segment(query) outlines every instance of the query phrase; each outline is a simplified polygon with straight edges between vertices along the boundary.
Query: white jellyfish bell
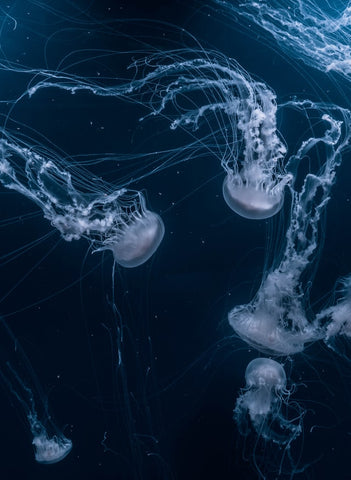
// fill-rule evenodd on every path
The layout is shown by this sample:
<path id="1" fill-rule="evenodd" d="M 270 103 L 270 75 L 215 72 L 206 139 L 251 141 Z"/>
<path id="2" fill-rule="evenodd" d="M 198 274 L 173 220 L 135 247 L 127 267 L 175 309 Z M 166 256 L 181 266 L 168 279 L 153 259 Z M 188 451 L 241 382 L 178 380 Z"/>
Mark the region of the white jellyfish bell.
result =
<path id="1" fill-rule="evenodd" d="M 50 437 L 49 437 L 45 428 L 38 419 L 35 413 L 30 413 L 27 418 L 33 435 L 33 439 L 32 443 L 35 448 L 35 459 L 38 463 L 45 464 L 52 464 L 57 463 L 64 459 L 70 452 L 72 448 L 72 441 L 64 436 L 61 432 Z"/>
<path id="2" fill-rule="evenodd" d="M 243 182 L 242 177 L 229 173 L 225 178 L 223 184 L 223 196 L 228 206 L 237 214 L 245 218 L 259 220 L 270 218 L 279 212 L 283 206 L 284 198 L 284 185 L 277 185 L 272 188 L 267 187 L 266 185 L 255 181 L 249 181 Z"/>
<path id="3" fill-rule="evenodd" d="M 146 208 L 144 198 L 140 195 L 140 201 L 138 209 L 130 213 L 125 220 L 122 216 L 119 228 L 112 235 L 107 237 L 102 247 L 97 250 L 111 250 L 115 261 L 120 265 L 126 268 L 131 268 L 139 266 L 146 262 L 155 252 L 158 248 L 163 238 L 165 230 L 164 224 L 160 216 Z"/>

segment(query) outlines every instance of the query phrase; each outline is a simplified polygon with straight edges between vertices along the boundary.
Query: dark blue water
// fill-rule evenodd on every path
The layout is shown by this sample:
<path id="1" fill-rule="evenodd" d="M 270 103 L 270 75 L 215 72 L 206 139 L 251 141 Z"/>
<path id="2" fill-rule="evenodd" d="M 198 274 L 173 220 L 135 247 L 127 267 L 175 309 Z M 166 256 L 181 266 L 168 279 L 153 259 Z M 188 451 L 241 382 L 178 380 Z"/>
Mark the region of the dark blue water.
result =
<path id="1" fill-rule="evenodd" d="M 303 433 L 291 447 L 291 461 L 285 457 L 281 476 L 276 471 L 285 452 L 274 446 L 256 443 L 255 435 L 243 440 L 231 416 L 239 390 L 244 386 L 245 367 L 258 353 L 234 337 L 225 317 L 235 305 L 249 302 L 259 287 L 267 256 L 273 258 L 288 220 L 289 204 L 272 220 L 251 222 L 234 215 L 225 204 L 221 192 L 224 173 L 217 159 L 207 156 L 181 163 L 131 185 L 146 192 L 148 206 L 162 216 L 166 229 L 164 240 L 151 261 L 136 269 L 116 269 L 116 305 L 126 333 L 123 340 L 124 370 L 117 368 L 116 319 L 112 307 L 112 255 L 108 252 L 91 254 L 88 241 L 66 242 L 57 233 L 8 262 L 3 256 L 0 273 L 1 301 L 0 312 L 14 336 L 4 330 L 0 341 L 1 371 L 9 360 L 30 385 L 36 377 L 56 424 L 73 443 L 72 453 L 58 465 L 40 465 L 35 462 L 28 423 L 20 405 L 5 384 L 0 396 L 1 426 L 0 475 L 2 479 L 178 479 L 258 479 L 254 464 L 263 461 L 267 479 L 288 478 L 293 471 L 296 479 L 349 479 L 349 452 L 351 444 L 350 387 L 350 363 L 318 343 L 285 364 L 290 383 L 298 383 L 294 397 L 306 411 Z M 92 59 L 69 68 L 82 76 L 101 70 L 123 77 L 130 55 L 93 61 L 94 50 L 127 51 L 134 48 L 136 36 L 162 51 L 174 37 L 180 46 L 184 40 L 166 22 L 185 28 L 203 44 L 237 60 L 245 69 L 274 89 L 280 102 L 294 95 L 348 106 L 348 85 L 281 56 L 259 33 L 239 22 L 235 27 L 219 11 L 194 2 L 162 1 L 31 2 L 22 0 L 0 7 L 2 59 L 11 62 L 11 68 L 1 71 L 1 99 L 15 98 L 26 89 L 32 75 L 16 72 L 16 64 L 39 69 L 63 69 L 81 57 Z M 189 141 L 187 135 L 174 137 L 162 122 L 138 123 L 144 107 L 82 93 L 74 95 L 52 89 L 40 91 L 33 99 L 25 98 L 10 110 L 10 104 L 1 104 L 1 113 L 9 116 L 9 126 L 28 132 L 28 126 L 33 129 L 29 142 L 41 143 L 70 155 L 110 152 L 128 153 L 167 148 Z M 312 291 L 312 305 L 323 306 L 337 279 L 351 270 L 350 189 L 348 155 L 339 170 L 322 233 L 325 243 Z M 6 255 L 54 230 L 30 200 L 1 187 L 1 255 Z M 92 165 L 92 173 L 112 182 L 119 176 L 113 164 Z M 296 126 L 278 117 L 279 128 L 287 141 L 294 138 Z M 32 365 L 33 376 L 20 348 L 16 350 L 15 337 Z"/>

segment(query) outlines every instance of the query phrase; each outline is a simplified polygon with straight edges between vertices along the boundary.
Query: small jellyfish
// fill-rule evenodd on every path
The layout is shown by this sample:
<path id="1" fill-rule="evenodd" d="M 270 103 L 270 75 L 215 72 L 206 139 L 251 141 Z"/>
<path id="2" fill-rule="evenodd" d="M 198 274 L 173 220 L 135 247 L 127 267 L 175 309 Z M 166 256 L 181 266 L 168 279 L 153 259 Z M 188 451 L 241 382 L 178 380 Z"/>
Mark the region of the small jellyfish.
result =
<path id="1" fill-rule="evenodd" d="M 294 421 L 283 415 L 282 408 L 288 405 L 289 399 L 291 392 L 286 388 L 287 384 L 286 374 L 282 365 L 272 359 L 266 358 L 256 358 L 250 362 L 246 369 L 245 375 L 246 387 L 241 392 L 240 396 L 237 400 L 234 412 L 234 418 L 241 434 L 247 435 L 249 430 L 248 428 L 247 415 L 256 433 L 265 440 L 274 442 L 281 445 L 286 445 L 293 441 L 302 431 L 302 415 L 301 411 L 294 415 Z"/>
<path id="2" fill-rule="evenodd" d="M 38 463 L 47 464 L 51 464 L 59 462 L 67 456 L 72 448 L 72 441 L 66 437 L 54 423 L 52 415 L 49 410 L 48 399 L 42 389 L 38 379 L 28 358 L 17 339 L 3 318 L 0 317 L 0 332 L 2 338 L 9 337 L 15 348 L 6 352 L 6 357 L 11 356 L 12 358 L 11 362 L 7 360 L 0 368 L 0 383 L 10 394 L 15 403 L 17 413 L 24 416 L 25 420 L 29 427 L 32 437 L 32 443 L 35 448 L 35 459 Z"/>
<path id="3" fill-rule="evenodd" d="M 49 437 L 45 428 L 39 420 L 36 415 L 31 412 L 27 417 L 33 435 L 33 439 L 32 443 L 35 448 L 35 459 L 38 463 L 45 464 L 53 464 L 61 461 L 69 454 L 72 448 L 72 441 L 66 438 L 62 433 L 58 435 L 56 434 L 51 437 Z"/>
<path id="4" fill-rule="evenodd" d="M 18 372 L 14 370 L 13 366 L 7 363 L 7 375 L 4 371 L 0 371 L 0 380 L 7 386 L 19 405 L 21 410 L 25 415 L 33 438 L 32 443 L 35 448 L 35 459 L 38 463 L 47 464 L 53 464 L 61 461 L 69 454 L 72 448 L 72 441 L 64 436 L 64 435 L 56 426 L 53 422 L 48 410 L 47 400 L 43 395 L 36 380 L 36 386 L 31 388 L 20 378 Z M 42 415 L 43 421 L 39 420 L 37 410 L 35 396 L 37 397 L 37 401 L 42 405 Z"/>

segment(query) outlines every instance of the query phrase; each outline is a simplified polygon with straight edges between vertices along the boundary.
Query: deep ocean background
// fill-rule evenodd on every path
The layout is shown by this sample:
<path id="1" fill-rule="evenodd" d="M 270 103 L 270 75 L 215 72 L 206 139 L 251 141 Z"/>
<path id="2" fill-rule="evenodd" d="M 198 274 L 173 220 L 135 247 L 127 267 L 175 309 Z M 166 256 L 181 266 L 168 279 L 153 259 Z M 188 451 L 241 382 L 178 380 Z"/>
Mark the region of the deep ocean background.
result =
<path id="1" fill-rule="evenodd" d="M 55 422 L 73 442 L 73 450 L 63 462 L 53 465 L 40 465 L 35 462 L 29 429 L 21 410 L 4 388 L 0 397 L 1 426 L 0 473 L 1 480 L 22 479 L 136 479 L 230 479 L 249 480 L 259 478 L 253 466 L 254 438 L 242 439 L 231 416 L 248 362 L 259 354 L 234 337 L 225 317 L 232 306 L 250 301 L 259 286 L 264 269 L 267 250 L 282 242 L 289 205 L 273 220 L 250 222 L 231 213 L 220 194 L 224 175 L 217 159 L 203 157 L 173 166 L 132 186 L 145 191 L 149 207 L 162 216 L 166 229 L 164 240 L 151 261 L 136 269 L 118 269 L 116 277 L 116 303 L 124 324 L 128 326 L 124 347 L 129 399 L 134 419 L 132 441 L 137 453 L 133 456 L 128 439 L 130 424 L 115 358 L 114 319 L 110 306 L 112 254 L 91 254 L 88 241 L 64 242 L 57 233 L 7 263 L 4 256 L 53 230 L 30 200 L 0 188 L 1 238 L 0 292 L 1 314 L 28 357 L 49 404 Z M 240 21 L 235 25 L 222 12 L 191 1 L 102 1 L 88 2 L 37 2 L 17 1 L 1 7 L 2 29 L 0 35 L 2 49 L 8 60 L 42 68 L 56 66 L 64 53 L 95 43 L 85 39 L 89 28 L 86 15 L 125 33 L 126 37 L 102 35 L 92 20 L 90 34 L 96 37 L 96 48 L 128 51 L 128 35 L 149 33 L 149 21 L 170 22 L 191 32 L 201 43 L 236 59 L 249 72 L 266 83 L 277 92 L 278 102 L 293 96 L 337 103 L 349 108 L 350 89 L 345 81 L 305 67 L 303 63 L 282 57 L 274 43 Z M 304 433 L 291 448 L 293 462 L 279 478 L 275 471 L 283 452 L 276 448 L 256 446 L 257 463 L 263 457 L 267 479 L 287 478 L 296 464 L 296 479 L 350 479 L 351 415 L 350 360 L 336 355 L 320 344 L 284 363 L 291 383 L 298 383 L 294 398 L 306 409 Z M 44 135 L 47 141 L 71 155 L 117 151 L 132 152 L 136 142 L 148 142 L 149 129 L 137 123 L 138 110 L 120 102 L 81 94 L 73 95 L 49 89 L 19 103 L 10 114 L 11 121 L 22 122 Z M 337 279 L 351 271 L 350 155 L 346 155 L 333 190 L 322 235 L 325 243 L 312 291 L 312 303 L 317 308 L 326 302 Z M 12 98 L 25 89 L 30 77 L 12 71 L 0 72 L 2 98 Z M 1 362 L 10 361 L 18 370 L 28 371 L 5 331 L 0 339 Z M 285 137 L 293 134 L 296 125 L 284 123 L 284 117 L 278 117 L 279 127 Z M 114 173 L 100 165 L 94 173 L 108 178 Z M 172 143 L 171 133 L 159 131 L 164 146 Z M 154 34 L 148 41 L 162 48 L 162 40 Z M 1 110 L 5 115 L 10 106 L 1 104 Z M 138 17 L 137 27 L 127 22 Z M 115 65 L 117 75 L 124 65 Z M 159 29 L 167 34 L 167 23 Z"/>

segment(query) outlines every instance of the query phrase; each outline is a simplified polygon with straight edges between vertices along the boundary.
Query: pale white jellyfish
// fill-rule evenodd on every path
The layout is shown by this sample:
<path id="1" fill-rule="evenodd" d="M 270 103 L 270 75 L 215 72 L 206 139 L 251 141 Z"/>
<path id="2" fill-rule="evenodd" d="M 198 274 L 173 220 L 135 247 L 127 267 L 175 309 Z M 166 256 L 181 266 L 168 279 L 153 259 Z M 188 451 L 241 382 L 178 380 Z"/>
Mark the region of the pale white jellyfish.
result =
<path id="1" fill-rule="evenodd" d="M 160 64 L 145 78 L 145 82 L 158 80 L 156 92 L 160 97 L 157 104 L 157 95 L 153 96 L 154 109 L 152 114 L 160 114 L 170 102 L 176 107 L 178 98 L 189 96 L 192 100 L 193 109 L 187 111 L 183 108 L 170 126 L 174 129 L 180 127 L 198 129 L 201 120 L 213 123 L 212 134 L 203 142 L 211 142 L 219 148 L 218 156 L 226 174 L 223 184 L 223 196 L 229 207 L 238 214 L 248 219 L 263 219 L 274 216 L 283 206 L 285 186 L 290 182 L 292 176 L 284 171 L 282 163 L 287 150 L 277 130 L 276 119 L 277 108 L 275 94 L 265 83 L 254 81 L 235 60 L 226 58 L 217 52 L 204 52 L 200 50 L 190 53 L 200 55 L 192 60 L 181 59 L 173 53 L 155 60 Z M 204 96 L 204 103 L 194 100 L 198 91 Z M 209 153 L 216 149 L 209 143 Z M 171 64 L 172 54 L 178 60 Z M 164 65 L 164 58 L 168 58 L 168 63 Z M 214 142 L 212 135 L 217 137 Z M 221 146 L 221 136 L 224 142 Z"/>
<path id="2" fill-rule="evenodd" d="M 306 64 L 325 72 L 334 71 L 349 79 L 351 78 L 351 7 L 348 2 L 333 8 L 331 2 L 325 2 L 324 6 L 317 0 L 259 0 L 245 0 L 241 2 L 234 0 L 214 0 L 215 3 L 223 7 L 225 13 L 233 16 L 233 21 L 237 21 L 237 16 L 245 17 L 250 23 L 250 31 L 253 24 L 257 25 L 268 35 L 267 39 L 272 36 L 286 55 L 301 60 Z"/>
<path id="3" fill-rule="evenodd" d="M 127 268 L 136 267 L 146 262 L 155 252 L 159 246 L 163 238 L 165 230 L 163 222 L 159 215 L 146 209 L 145 203 L 143 198 L 140 193 L 139 199 L 140 205 L 138 209 L 131 211 L 125 222 L 121 223 L 120 227 L 115 234 L 107 237 L 104 241 L 104 246 L 96 250 L 103 250 L 108 249 L 112 251 L 115 261 L 120 265 Z"/>
<path id="4" fill-rule="evenodd" d="M 28 416 L 28 421 L 33 435 L 33 439 L 32 443 L 35 448 L 35 459 L 38 463 L 45 464 L 53 464 L 61 461 L 69 454 L 72 448 L 72 441 L 68 439 L 62 434 L 49 437 L 47 432 L 42 423 L 38 419 L 35 413 L 30 413 Z"/>
<path id="5" fill-rule="evenodd" d="M 291 179 L 290 175 L 279 172 L 279 165 L 286 153 L 286 149 L 277 132 L 276 119 L 277 106 L 275 94 L 264 84 L 251 81 L 246 77 L 246 87 L 252 90 L 248 98 L 242 100 L 243 105 L 240 109 L 238 115 L 238 128 L 241 132 L 244 140 L 243 158 L 240 171 L 232 163 L 224 164 L 228 173 L 223 184 L 223 195 L 226 202 L 231 209 L 243 217 L 251 219 L 264 219 L 275 215 L 282 207 L 284 199 L 284 188 Z M 253 96 L 257 105 L 252 106 Z"/>
<path id="6" fill-rule="evenodd" d="M 245 375 L 246 387 L 242 390 L 240 395 L 237 400 L 234 412 L 234 418 L 238 426 L 240 433 L 247 435 L 249 431 L 248 419 L 258 436 L 268 441 L 272 441 L 281 445 L 288 444 L 292 442 L 302 431 L 302 411 L 295 412 L 298 407 L 295 404 L 294 419 L 293 421 L 283 415 L 283 408 L 288 406 L 291 392 L 287 388 L 287 381 L 285 372 L 283 366 L 274 360 L 267 358 L 256 358 L 249 363 L 246 369 Z"/>
<path id="7" fill-rule="evenodd" d="M 297 167 L 303 159 L 313 154 L 314 147 L 323 147 L 324 162 L 318 173 L 308 173 L 304 179 L 301 190 L 291 188 L 292 202 L 290 214 L 290 221 L 285 238 L 285 247 L 280 254 L 275 257 L 273 267 L 264 275 L 260 288 L 250 303 L 234 307 L 229 313 L 228 320 L 235 332 L 247 343 L 262 351 L 277 355 L 288 355 L 303 351 L 306 343 L 325 338 L 324 330 L 315 318 L 309 318 L 306 314 L 310 279 L 306 273 L 312 271 L 315 263 L 318 259 L 317 253 L 321 240 L 319 236 L 321 228 L 320 222 L 329 200 L 332 186 L 335 180 L 336 170 L 342 159 L 341 155 L 350 140 L 350 112 L 336 107 L 329 107 L 329 113 L 320 106 L 308 102 L 304 103 L 290 102 L 290 105 L 303 110 L 313 116 L 319 115 L 319 128 L 324 125 L 324 135 L 304 141 L 297 153 L 290 161 L 291 165 Z"/>
<path id="8" fill-rule="evenodd" d="M 114 87 L 103 87 L 73 76 L 45 72 L 45 78 L 29 89 L 28 94 L 33 95 L 41 88 L 56 87 L 75 93 L 80 90 L 88 90 L 94 95 L 122 97 L 141 103 L 152 112 L 141 119 L 154 115 L 161 115 L 171 119 L 170 128 L 174 130 L 178 128 L 201 132 L 200 125 L 206 134 L 198 139 L 180 150 L 185 160 L 201 154 L 206 158 L 216 156 L 220 161 L 226 175 L 223 185 L 223 196 L 229 207 L 238 214 L 248 219 L 263 219 L 271 217 L 281 210 L 283 204 L 285 187 L 293 177 L 284 171 L 283 162 L 286 152 L 286 147 L 277 130 L 276 120 L 277 108 L 275 93 L 264 83 L 253 80 L 247 72 L 234 60 L 226 57 L 215 51 L 206 51 L 201 48 L 160 52 L 145 59 L 136 61 L 133 65 L 137 72 L 142 71 L 144 76 L 135 79 L 129 83 Z M 179 158 L 179 152 L 170 151 L 170 155 Z"/>
<path id="9" fill-rule="evenodd" d="M 141 192 L 129 190 L 123 188 L 113 191 L 110 186 L 102 182 L 95 182 L 84 171 L 75 170 L 75 177 L 59 165 L 59 161 L 38 154 L 34 150 L 13 141 L 2 139 L 0 143 L 0 181 L 6 188 L 17 191 L 36 203 L 42 210 L 44 215 L 61 234 L 64 239 L 68 241 L 87 238 L 95 251 L 111 250 L 117 263 L 128 268 L 139 266 L 147 261 L 157 249 L 161 242 L 164 234 L 164 225 L 161 217 L 146 208 L 144 196 Z M 74 182 L 89 193 L 83 193 L 74 186 Z"/>
<path id="10" fill-rule="evenodd" d="M 54 423 L 48 407 L 48 400 L 42 389 L 31 365 L 24 351 L 5 321 L 0 317 L 0 327 L 3 338 L 9 336 L 14 348 L 10 351 L 13 358 L 13 362 L 7 361 L 5 365 L 1 365 L 0 372 L 0 380 L 16 402 L 16 411 L 20 414 L 24 414 L 26 421 L 28 424 L 33 438 L 32 443 L 35 449 L 35 459 L 38 463 L 47 464 L 51 464 L 59 462 L 65 458 L 70 452 L 72 448 L 72 441 L 65 436 L 57 427 Z M 8 351 L 5 356 L 9 356 Z"/>

